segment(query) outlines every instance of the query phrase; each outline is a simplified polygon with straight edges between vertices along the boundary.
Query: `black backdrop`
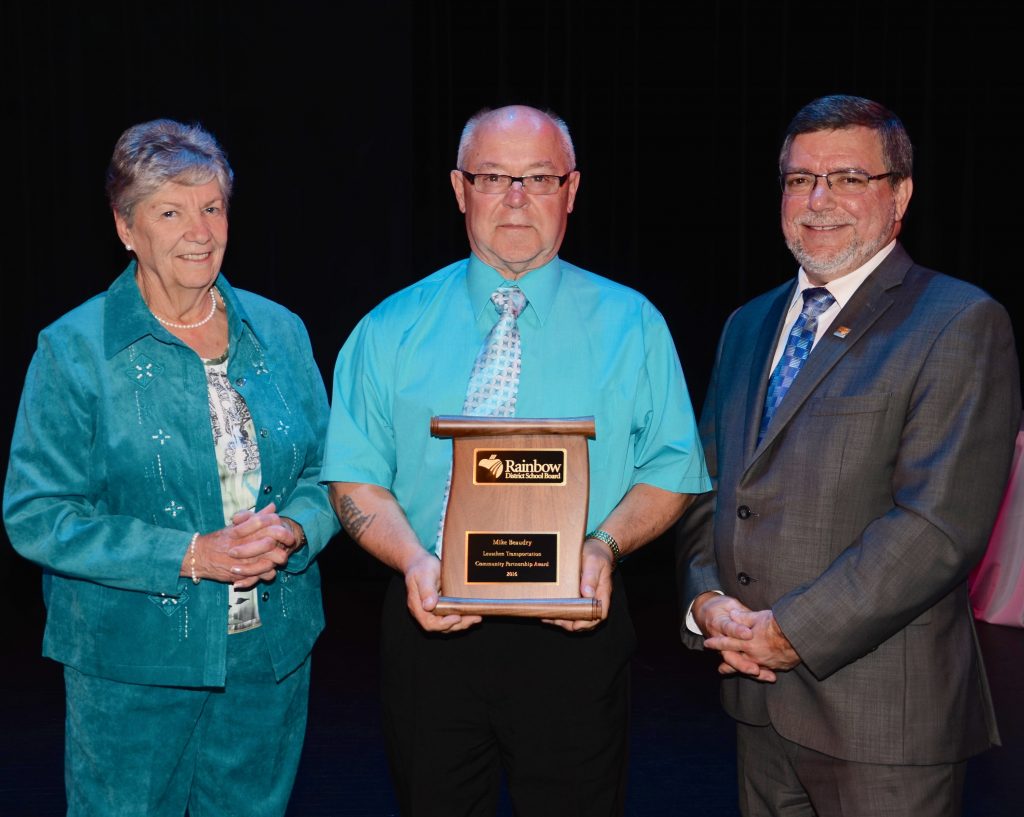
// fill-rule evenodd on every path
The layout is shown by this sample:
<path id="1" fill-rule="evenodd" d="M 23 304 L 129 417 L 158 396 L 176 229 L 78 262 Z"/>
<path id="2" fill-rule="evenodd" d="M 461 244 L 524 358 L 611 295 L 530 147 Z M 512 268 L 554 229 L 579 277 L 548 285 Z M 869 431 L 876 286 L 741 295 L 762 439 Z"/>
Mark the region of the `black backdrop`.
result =
<path id="1" fill-rule="evenodd" d="M 1021 15 L 1014 0 L 939 3 L 669 2 L 558 0 L 377 0 L 367 3 L 72 2 L 0 0 L 0 145 L 4 161 L 2 273 L 4 396 L 0 418 L 0 456 L 4 462 L 23 376 L 40 328 L 107 285 L 126 262 L 102 194 L 103 172 L 114 142 L 125 126 L 160 116 L 200 121 L 222 139 L 237 174 L 225 271 L 234 284 L 269 296 L 304 316 L 327 383 L 335 354 L 356 320 L 382 297 L 466 253 L 465 235 L 447 182 L 462 121 L 481 106 L 522 102 L 555 109 L 570 123 L 577 146 L 582 185 L 562 256 L 639 289 L 667 315 L 697 404 L 702 398 L 719 329 L 731 309 L 796 271 L 779 235 L 775 161 L 781 130 L 798 107 L 820 94 L 842 92 L 874 97 L 901 114 L 917 147 L 915 193 L 902 240 L 918 261 L 982 285 L 1009 307 L 1020 334 L 1024 328 L 1015 286 L 1019 271 L 1018 120 L 1024 97 Z M 36 569 L 17 559 L 3 542 L 0 561 L 7 649 L 38 651 L 42 617 Z M 325 555 L 326 586 L 343 571 L 376 571 L 374 564 L 341 538 Z"/>

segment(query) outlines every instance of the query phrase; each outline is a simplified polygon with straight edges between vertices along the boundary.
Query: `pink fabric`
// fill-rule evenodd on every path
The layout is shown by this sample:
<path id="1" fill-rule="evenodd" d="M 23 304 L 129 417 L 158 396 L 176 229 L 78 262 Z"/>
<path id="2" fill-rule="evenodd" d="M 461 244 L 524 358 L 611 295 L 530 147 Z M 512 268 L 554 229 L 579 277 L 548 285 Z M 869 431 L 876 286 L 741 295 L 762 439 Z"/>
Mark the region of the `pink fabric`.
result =
<path id="1" fill-rule="evenodd" d="M 1018 433 L 1009 483 L 985 555 L 970 577 L 970 596 L 975 617 L 986 622 L 1024 628 L 1024 523 L 1024 430 Z"/>

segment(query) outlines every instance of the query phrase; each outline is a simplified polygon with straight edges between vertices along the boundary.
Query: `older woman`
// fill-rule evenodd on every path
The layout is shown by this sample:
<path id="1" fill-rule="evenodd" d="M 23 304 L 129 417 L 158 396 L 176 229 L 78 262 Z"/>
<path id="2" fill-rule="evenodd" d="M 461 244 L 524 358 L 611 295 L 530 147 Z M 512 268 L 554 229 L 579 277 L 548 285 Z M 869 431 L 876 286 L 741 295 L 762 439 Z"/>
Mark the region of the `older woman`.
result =
<path id="1" fill-rule="evenodd" d="M 230 286 L 220 272 L 227 241 L 232 172 L 215 138 L 198 127 L 161 119 L 130 128 L 119 139 L 108 171 L 107 188 L 118 236 L 134 259 L 108 289 L 43 330 L 25 384 L 12 446 L 4 500 L 5 523 L 16 550 L 43 567 L 47 616 L 43 653 L 64 665 L 66 692 L 66 783 L 70 814 L 133 815 L 279 815 L 285 812 L 305 731 L 310 651 L 324 623 L 315 555 L 338 529 L 319 476 L 327 411 L 326 393 L 301 320 L 277 304 Z"/>

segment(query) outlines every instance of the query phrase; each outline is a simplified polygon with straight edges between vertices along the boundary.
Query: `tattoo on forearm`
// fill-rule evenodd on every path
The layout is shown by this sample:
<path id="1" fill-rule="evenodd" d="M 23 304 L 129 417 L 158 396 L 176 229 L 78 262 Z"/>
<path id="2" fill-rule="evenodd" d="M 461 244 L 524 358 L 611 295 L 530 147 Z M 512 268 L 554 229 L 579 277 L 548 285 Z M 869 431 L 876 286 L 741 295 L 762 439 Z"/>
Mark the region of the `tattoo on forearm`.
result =
<path id="1" fill-rule="evenodd" d="M 350 537 L 357 540 L 360 535 L 370 526 L 375 518 L 375 514 L 365 514 L 348 495 L 343 495 L 336 500 L 335 509 L 341 524 Z"/>

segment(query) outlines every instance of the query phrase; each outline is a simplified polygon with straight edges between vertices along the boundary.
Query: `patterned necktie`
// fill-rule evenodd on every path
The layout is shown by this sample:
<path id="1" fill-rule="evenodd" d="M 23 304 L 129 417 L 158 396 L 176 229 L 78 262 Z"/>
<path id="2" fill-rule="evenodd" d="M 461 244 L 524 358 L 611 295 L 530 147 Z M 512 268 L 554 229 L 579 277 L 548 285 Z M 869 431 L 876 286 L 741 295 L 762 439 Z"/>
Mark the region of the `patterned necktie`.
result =
<path id="1" fill-rule="evenodd" d="M 521 343 L 517 320 L 526 304 L 526 297 L 518 287 L 501 287 L 491 294 L 490 299 L 500 314 L 478 353 L 468 384 L 463 409 L 463 415 L 514 417 L 521 367 Z"/>
<path id="2" fill-rule="evenodd" d="M 527 303 L 526 297 L 518 287 L 501 287 L 491 294 L 490 299 L 500 314 L 478 352 L 468 383 L 463 408 L 463 415 L 513 417 L 515 413 L 521 367 L 521 342 L 517 319 Z M 443 528 L 451 484 L 451 468 L 449 468 L 434 552 L 440 557 L 442 550 Z"/>
<path id="3" fill-rule="evenodd" d="M 805 289 L 802 293 L 804 301 L 803 309 L 791 328 L 784 352 L 770 377 L 758 440 L 758 445 L 763 438 L 774 414 L 807 358 L 814 342 L 818 324 L 818 317 L 834 303 L 835 299 L 827 289 L 819 287 Z"/>

